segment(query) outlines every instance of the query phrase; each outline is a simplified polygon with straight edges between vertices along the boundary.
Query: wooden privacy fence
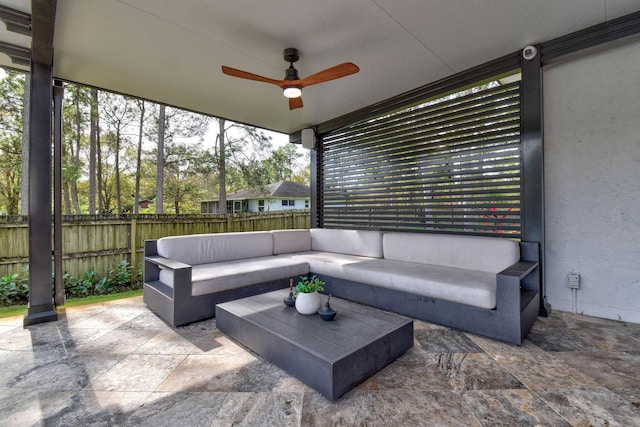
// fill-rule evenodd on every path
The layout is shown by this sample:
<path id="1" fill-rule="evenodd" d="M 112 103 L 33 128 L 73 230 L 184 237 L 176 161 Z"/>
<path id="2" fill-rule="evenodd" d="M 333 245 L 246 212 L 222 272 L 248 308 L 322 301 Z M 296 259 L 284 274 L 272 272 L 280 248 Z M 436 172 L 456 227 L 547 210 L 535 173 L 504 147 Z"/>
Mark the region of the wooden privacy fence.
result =
<path id="1" fill-rule="evenodd" d="M 92 268 L 99 273 L 106 274 L 108 270 L 124 259 L 135 265 L 141 264 L 143 253 L 144 241 L 166 236 L 211 233 L 262 231 L 281 229 L 308 229 L 310 225 L 310 210 L 288 210 L 284 211 L 261 213 L 247 213 L 220 215 L 115 215 L 82 215 L 64 216 L 62 230 L 63 252 L 63 271 L 73 275 L 80 275 Z M 0 276 L 19 272 L 21 268 L 28 266 L 29 238 L 26 218 L 16 218 L 0 217 Z"/>

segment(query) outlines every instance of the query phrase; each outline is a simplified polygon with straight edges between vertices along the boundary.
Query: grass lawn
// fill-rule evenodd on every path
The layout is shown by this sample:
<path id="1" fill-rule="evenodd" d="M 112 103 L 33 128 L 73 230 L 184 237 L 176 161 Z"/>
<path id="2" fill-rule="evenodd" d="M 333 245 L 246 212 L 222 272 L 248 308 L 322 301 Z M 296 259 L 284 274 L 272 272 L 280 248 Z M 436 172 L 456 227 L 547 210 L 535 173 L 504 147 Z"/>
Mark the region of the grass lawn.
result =
<path id="1" fill-rule="evenodd" d="M 71 307 L 98 303 L 139 296 L 143 295 L 143 289 L 129 291 L 121 293 L 92 296 L 80 298 L 67 299 L 65 305 L 59 308 L 67 308 Z M 18 306 L 0 307 L 0 318 L 10 317 L 18 315 L 23 315 L 27 310 L 27 305 L 16 305 Z"/>

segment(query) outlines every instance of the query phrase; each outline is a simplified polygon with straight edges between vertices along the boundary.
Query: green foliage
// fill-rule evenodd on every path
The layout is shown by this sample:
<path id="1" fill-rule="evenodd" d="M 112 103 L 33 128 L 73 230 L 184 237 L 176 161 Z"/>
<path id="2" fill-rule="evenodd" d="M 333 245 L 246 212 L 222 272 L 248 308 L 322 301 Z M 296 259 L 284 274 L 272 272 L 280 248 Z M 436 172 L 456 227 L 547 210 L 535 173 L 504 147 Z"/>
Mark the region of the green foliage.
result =
<path id="1" fill-rule="evenodd" d="M 10 274 L 0 277 L 0 306 L 7 306 L 28 302 L 28 269 L 25 268 L 19 273 Z"/>
<path id="2" fill-rule="evenodd" d="M 11 215 L 19 214 L 21 196 L 20 189 L 22 166 L 23 107 L 24 85 L 25 78 L 24 73 L 8 70 L 5 78 L 0 80 L 0 213 Z"/>
<path id="3" fill-rule="evenodd" d="M 304 293 L 310 293 L 318 291 L 324 291 L 324 282 L 319 279 L 314 275 L 310 277 L 306 276 L 300 276 L 300 281 L 297 283 L 296 288 L 297 292 Z"/>
<path id="4" fill-rule="evenodd" d="M 106 278 L 101 277 L 101 275 L 92 268 L 79 277 L 72 276 L 66 272 L 63 276 L 63 282 L 66 296 L 72 298 L 77 298 L 93 294 L 93 290 L 96 289 L 97 285 L 103 281 L 106 281 Z"/>
<path id="5" fill-rule="evenodd" d="M 141 289 L 142 285 L 142 265 L 135 271 L 128 261 L 124 260 L 110 268 L 106 276 L 96 272 L 93 268 L 78 277 L 68 273 L 63 274 L 63 284 L 66 298 L 81 298 L 99 295 L 106 295 Z M 20 273 L 11 274 L 0 277 L 0 308 L 28 303 L 28 269 L 24 268 Z M 52 274 L 52 287 L 54 278 Z"/>

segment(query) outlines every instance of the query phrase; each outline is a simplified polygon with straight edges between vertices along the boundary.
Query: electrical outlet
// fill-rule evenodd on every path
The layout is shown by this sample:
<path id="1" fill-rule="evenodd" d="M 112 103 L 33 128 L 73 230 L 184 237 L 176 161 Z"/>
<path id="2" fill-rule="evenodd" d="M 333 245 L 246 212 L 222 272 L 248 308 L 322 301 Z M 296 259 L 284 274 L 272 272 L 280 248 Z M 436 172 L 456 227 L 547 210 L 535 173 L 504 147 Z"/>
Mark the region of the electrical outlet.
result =
<path id="1" fill-rule="evenodd" d="M 579 289 L 580 287 L 580 274 L 576 273 L 570 273 L 568 276 L 568 281 L 567 286 L 572 289 Z"/>

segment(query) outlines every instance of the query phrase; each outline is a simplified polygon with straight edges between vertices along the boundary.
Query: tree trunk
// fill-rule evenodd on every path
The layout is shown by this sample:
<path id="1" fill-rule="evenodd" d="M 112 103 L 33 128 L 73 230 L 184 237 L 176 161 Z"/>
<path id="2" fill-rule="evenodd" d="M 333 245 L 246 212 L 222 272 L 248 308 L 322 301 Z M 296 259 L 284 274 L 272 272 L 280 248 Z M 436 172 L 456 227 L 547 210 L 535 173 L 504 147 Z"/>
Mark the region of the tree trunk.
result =
<path id="1" fill-rule="evenodd" d="M 105 209 L 104 206 L 103 179 L 101 142 L 100 136 L 99 113 L 96 117 L 96 153 L 97 169 L 96 173 L 97 183 L 98 207 L 98 213 L 103 214 Z"/>
<path id="2" fill-rule="evenodd" d="M 76 126 L 76 138 L 77 136 L 74 158 L 74 165 L 76 173 L 79 174 L 80 166 L 81 135 L 82 127 L 82 117 L 80 109 L 80 100 L 79 100 L 81 88 L 76 87 L 75 98 L 74 102 L 76 110 L 75 124 Z M 71 195 L 74 209 L 76 214 L 80 216 L 81 212 L 78 197 L 77 179 L 73 179 L 70 184 L 71 186 Z"/>
<path id="3" fill-rule="evenodd" d="M 218 140 L 219 142 L 219 188 L 220 186 L 219 195 L 219 214 L 227 214 L 226 199 L 226 169 L 225 146 L 225 119 L 218 118 L 219 130 Z"/>
<path id="4" fill-rule="evenodd" d="M 115 171 L 115 178 L 116 196 L 117 212 L 119 215 L 123 213 L 122 208 L 122 204 L 120 182 L 120 171 L 119 167 L 120 155 L 120 146 L 121 130 L 119 126 L 116 129 L 115 154 L 115 163 L 114 167 Z"/>
<path id="5" fill-rule="evenodd" d="M 165 105 L 161 104 L 159 109 L 158 130 L 157 155 L 157 171 L 156 194 L 156 214 L 163 214 L 163 203 L 164 181 L 164 155 L 165 121 Z"/>
<path id="6" fill-rule="evenodd" d="M 139 212 L 140 190 L 141 166 L 141 158 L 143 135 L 143 131 L 145 108 L 145 102 L 146 101 L 142 100 L 140 106 L 139 136 L 137 151 L 137 155 L 136 172 L 135 176 L 136 178 L 133 211 L 134 214 L 138 214 Z"/>
<path id="7" fill-rule="evenodd" d="M 97 89 L 91 88 L 91 95 L 90 120 L 90 136 L 89 159 L 89 214 L 92 215 L 96 213 L 96 148 L 97 146 L 98 108 Z"/>
<path id="8" fill-rule="evenodd" d="M 71 207 L 71 202 L 70 191 L 69 180 L 63 180 L 63 187 L 64 205 L 64 209 L 65 215 L 70 215 L 72 214 Z"/>
<path id="9" fill-rule="evenodd" d="M 28 194 L 29 190 L 29 166 L 29 120 L 31 79 L 28 75 L 25 79 L 24 87 L 23 106 L 23 123 L 22 146 L 22 156 L 21 179 L 21 215 L 28 216 L 29 208 Z"/>

